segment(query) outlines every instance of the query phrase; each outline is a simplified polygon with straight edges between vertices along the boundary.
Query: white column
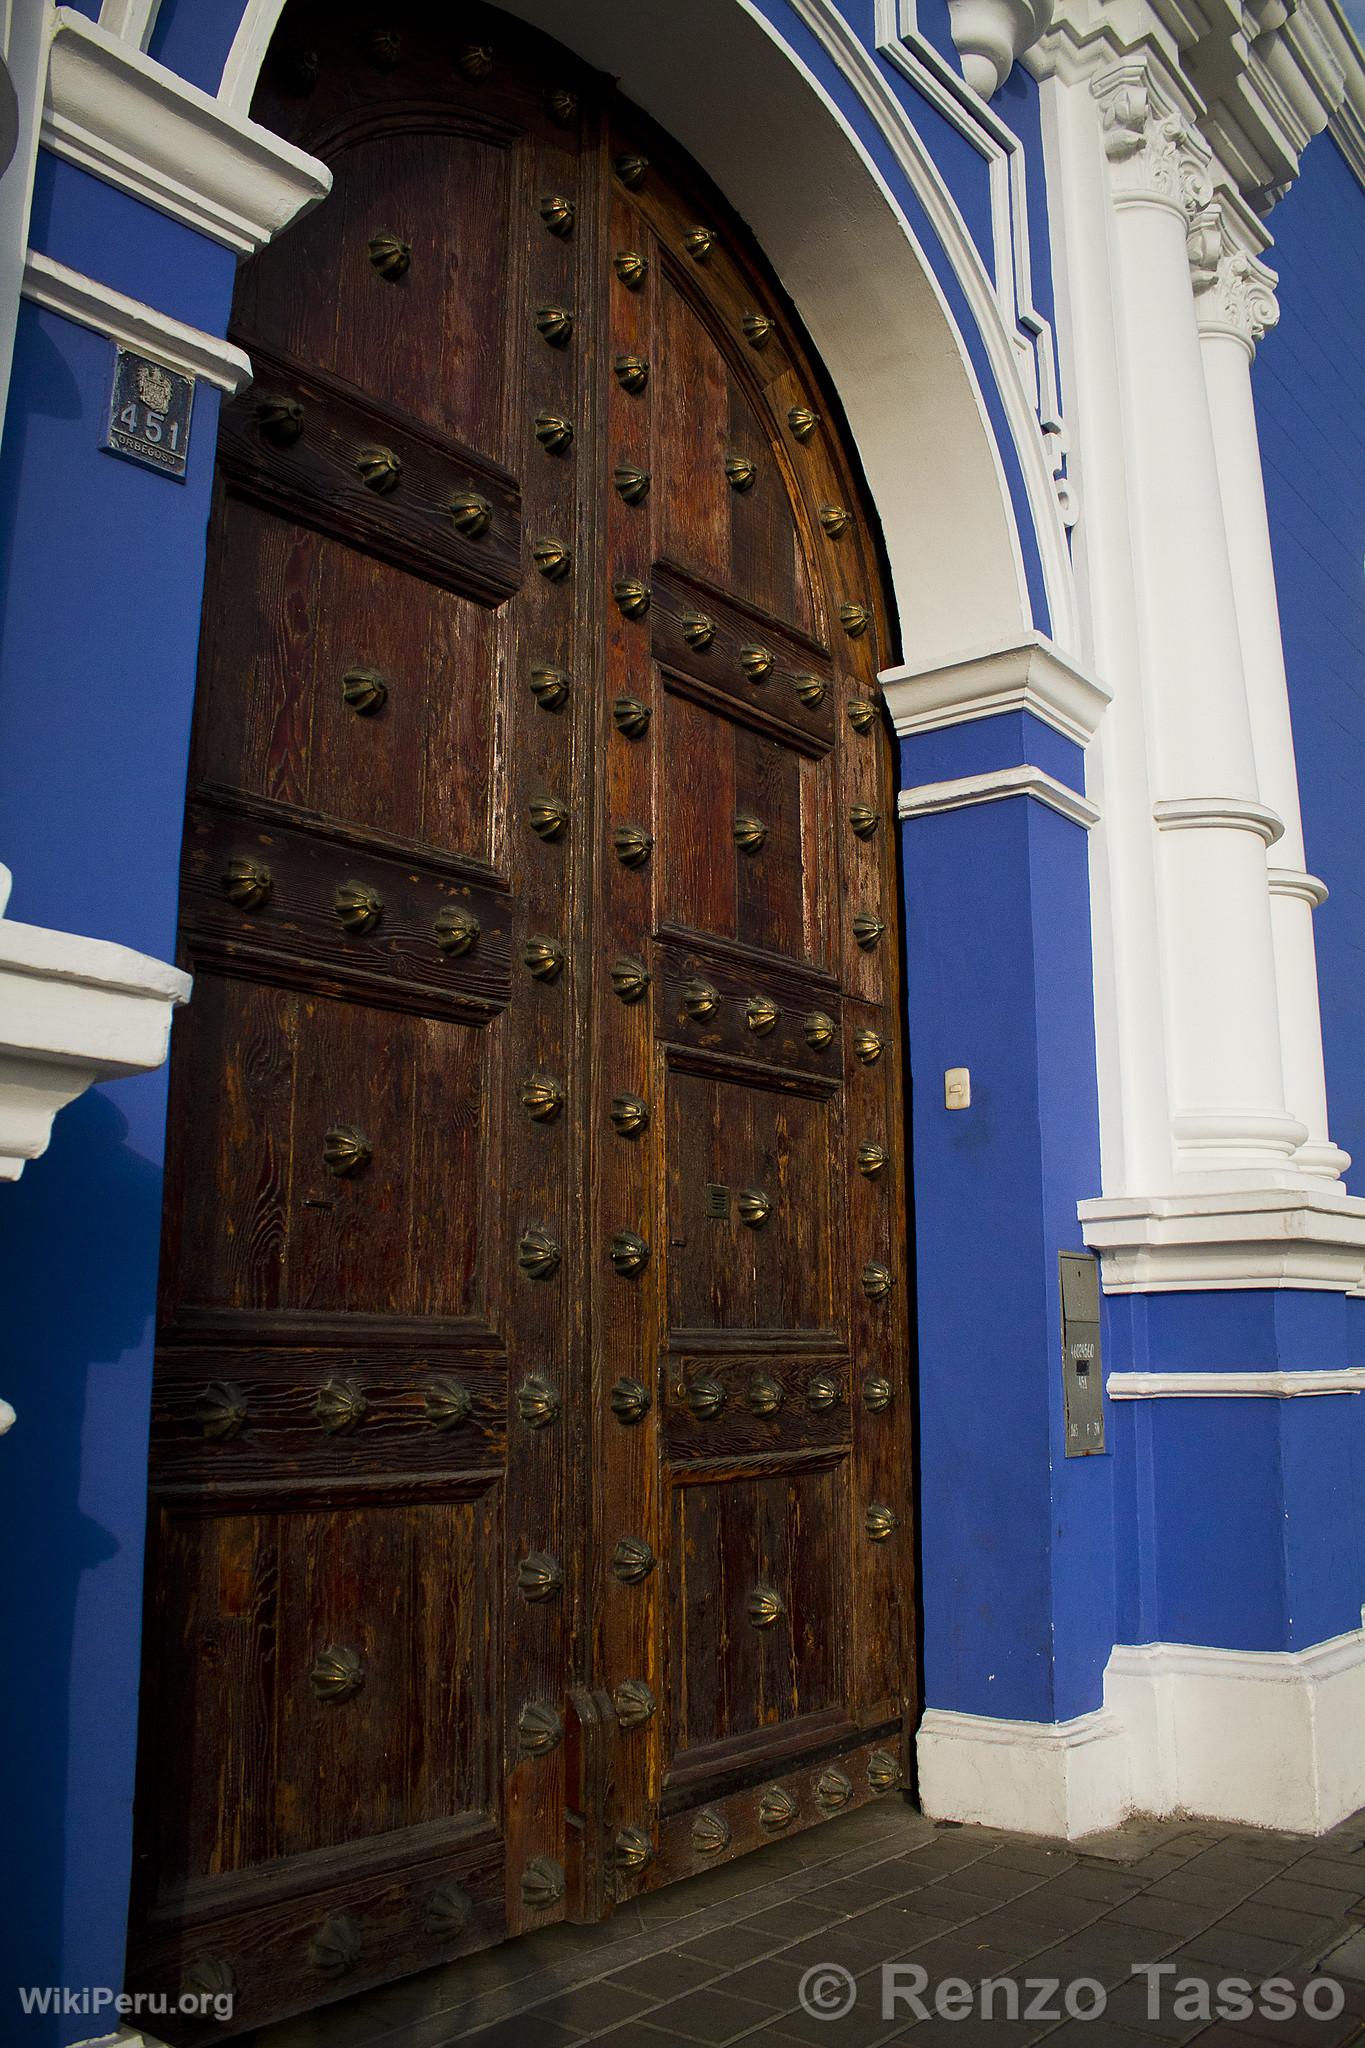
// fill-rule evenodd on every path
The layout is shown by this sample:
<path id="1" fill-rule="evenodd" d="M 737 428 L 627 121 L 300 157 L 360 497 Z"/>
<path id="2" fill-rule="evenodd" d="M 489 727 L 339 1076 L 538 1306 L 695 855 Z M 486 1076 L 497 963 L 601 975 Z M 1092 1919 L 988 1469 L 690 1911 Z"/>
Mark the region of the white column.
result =
<path id="1" fill-rule="evenodd" d="M 1258 258 L 1269 239 L 1252 214 L 1229 193 L 1220 192 L 1219 199 L 1194 225 L 1191 250 L 1201 346 L 1239 625 L 1257 778 L 1261 797 L 1282 820 L 1283 836 L 1272 851 L 1268 872 L 1286 1104 L 1309 1132 L 1293 1163 L 1306 1173 L 1335 1180 L 1351 1162 L 1329 1137 L 1312 917 L 1327 889 L 1306 872 L 1294 747 L 1250 371 L 1257 341 L 1277 321 L 1273 274 Z"/>
<path id="2" fill-rule="evenodd" d="M 1213 433 L 1196 322 L 1187 242 L 1191 204 L 1206 201 L 1209 153 L 1144 58 L 1117 65 L 1093 81 L 1112 177 L 1113 243 L 1122 315 L 1121 384 L 1129 462 L 1128 512 L 1137 588 L 1138 636 L 1150 707 L 1149 754 L 1164 957 L 1173 1187 L 1251 1185 L 1285 1175 L 1308 1130 L 1285 1107 L 1265 847 L 1280 836 L 1280 822 L 1259 793 Z"/>

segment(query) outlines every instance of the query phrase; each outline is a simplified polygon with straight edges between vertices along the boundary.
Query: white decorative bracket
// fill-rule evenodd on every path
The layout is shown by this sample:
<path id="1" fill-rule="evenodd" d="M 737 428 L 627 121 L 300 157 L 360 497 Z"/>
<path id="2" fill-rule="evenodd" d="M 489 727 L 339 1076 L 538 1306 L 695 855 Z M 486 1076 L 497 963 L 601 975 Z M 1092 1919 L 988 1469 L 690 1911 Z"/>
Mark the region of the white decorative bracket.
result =
<path id="1" fill-rule="evenodd" d="M 1004 82 L 1017 59 L 1045 34 L 1051 23 L 1055 0 L 949 0 L 950 30 L 961 59 L 964 79 L 984 99 L 989 100 Z"/>
<path id="2" fill-rule="evenodd" d="M 190 977 L 169 965 L 119 945 L 11 921 L 4 914 L 12 878 L 0 865 L 0 1181 L 17 1181 L 26 1163 L 46 1151 L 55 1114 L 97 1081 L 152 1070 L 166 1058 L 172 1009 L 190 997 Z"/>

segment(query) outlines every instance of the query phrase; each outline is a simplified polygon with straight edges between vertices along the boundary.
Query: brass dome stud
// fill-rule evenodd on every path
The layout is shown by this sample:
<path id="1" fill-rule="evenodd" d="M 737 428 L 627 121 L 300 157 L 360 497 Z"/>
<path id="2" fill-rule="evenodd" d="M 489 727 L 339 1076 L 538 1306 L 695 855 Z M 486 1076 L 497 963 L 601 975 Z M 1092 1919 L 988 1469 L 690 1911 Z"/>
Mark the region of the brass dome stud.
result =
<path id="1" fill-rule="evenodd" d="M 575 220 L 575 206 L 572 200 L 562 195 L 552 194 L 543 196 L 539 205 L 540 216 L 551 233 L 561 238 L 567 238 L 572 234 Z"/>
<path id="2" fill-rule="evenodd" d="M 273 887 L 273 877 L 270 869 L 265 863 L 249 857 L 239 856 L 228 860 L 221 878 L 221 885 L 226 896 L 239 910 L 252 911 L 262 906 L 270 897 Z"/>
<path id="3" fill-rule="evenodd" d="M 370 263 L 380 277 L 390 282 L 396 282 L 404 276 L 410 267 L 412 250 L 409 243 L 389 232 L 378 232 L 368 240 L 368 254 Z"/>

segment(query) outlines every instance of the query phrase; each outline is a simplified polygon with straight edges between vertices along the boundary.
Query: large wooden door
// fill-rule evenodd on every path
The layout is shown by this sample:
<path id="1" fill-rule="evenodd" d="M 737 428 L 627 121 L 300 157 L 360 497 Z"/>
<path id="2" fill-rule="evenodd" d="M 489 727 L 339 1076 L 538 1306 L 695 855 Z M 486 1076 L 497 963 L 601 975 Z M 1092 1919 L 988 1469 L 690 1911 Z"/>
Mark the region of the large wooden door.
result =
<path id="1" fill-rule="evenodd" d="M 331 199 L 243 270 L 233 322 L 257 383 L 223 414 L 185 839 L 180 943 L 197 986 L 177 1031 L 152 1463 L 133 1977 L 142 1987 L 232 1990 L 245 2026 L 566 1917 L 581 1919 L 898 1785 L 914 1707 L 909 1405 L 891 750 L 874 698 L 888 633 L 869 512 L 824 381 L 743 228 L 677 151 L 564 54 L 497 14 L 329 4 L 287 10 L 254 111 L 333 166 Z"/>

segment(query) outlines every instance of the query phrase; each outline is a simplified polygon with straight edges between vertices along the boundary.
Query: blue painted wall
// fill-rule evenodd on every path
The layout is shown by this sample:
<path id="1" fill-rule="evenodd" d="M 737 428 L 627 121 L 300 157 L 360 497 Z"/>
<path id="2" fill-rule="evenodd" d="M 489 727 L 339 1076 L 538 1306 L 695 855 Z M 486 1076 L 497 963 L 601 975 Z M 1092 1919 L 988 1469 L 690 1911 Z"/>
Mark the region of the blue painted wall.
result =
<path id="1" fill-rule="evenodd" d="M 1365 838 L 1360 828 L 1365 799 L 1365 353 L 1365 193 L 1331 140 L 1323 136 L 1306 151 L 1299 181 L 1268 219 L 1276 241 L 1269 258 L 1279 275 L 1280 325 L 1260 344 L 1253 373 L 1287 663 L 1309 868 L 1326 882 L 1331 894 L 1315 919 L 1332 1135 L 1358 1162 L 1350 1183 L 1365 1189 Z"/>
<path id="2" fill-rule="evenodd" d="M 11 1759 L 6 1818 L 7 1864 L 22 1876 L 0 1915 L 0 1984 L 43 1983 L 118 1987 L 122 1979 L 138 1670 L 146 1441 L 165 1114 L 165 1072 L 96 1090 L 57 1118 L 51 1150 L 0 1196 L 0 1295 L 6 1303 L 5 1390 L 18 1412 L 0 1489 L 0 1551 L 13 1562 L 0 1594 L 7 1683 L 0 1691 L 0 1752 Z M 183 486 L 97 451 L 112 365 L 112 344 L 26 305 L 21 312 L 0 471 L 0 815 L 15 918 L 114 939 L 165 958 L 174 950 L 179 841 L 217 405 L 203 385 L 196 395 L 190 476 Z M 0 2039 L 61 2044 L 109 2029 L 86 2018 L 25 2021 L 6 2008 Z"/>
<path id="3" fill-rule="evenodd" d="M 1057 1252 L 1082 1248 L 1075 1204 L 1099 1185 L 1086 832 L 1030 799 L 1018 797 L 910 820 L 904 826 L 908 1022 L 911 1053 L 919 1343 L 921 1519 L 926 1705 L 1005 1718 L 1064 1720 L 1098 1706 L 1114 1631 L 1113 1474 L 1110 1458 L 1064 1459 Z M 904 743 L 902 779 L 907 786 L 1053 753 L 1074 772 L 1076 750 L 1027 716 L 973 721 Z M 949 1112 L 943 1102 L 944 1069 L 971 1068 L 971 1108 Z"/>

